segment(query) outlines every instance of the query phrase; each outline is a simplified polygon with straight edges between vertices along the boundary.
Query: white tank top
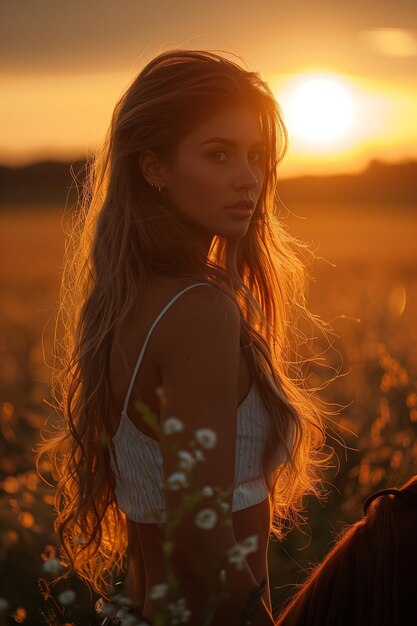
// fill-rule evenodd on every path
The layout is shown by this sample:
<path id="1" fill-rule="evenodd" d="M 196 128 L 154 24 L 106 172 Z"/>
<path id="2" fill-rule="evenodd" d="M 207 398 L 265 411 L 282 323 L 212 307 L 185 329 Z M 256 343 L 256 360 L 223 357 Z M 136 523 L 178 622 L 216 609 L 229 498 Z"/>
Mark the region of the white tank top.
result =
<path id="1" fill-rule="evenodd" d="M 125 399 L 118 429 L 112 440 L 114 445 L 117 467 L 110 446 L 110 461 L 116 482 L 115 494 L 118 507 L 133 521 L 145 523 L 166 523 L 166 509 L 162 483 L 163 479 L 163 460 L 159 442 L 141 432 L 128 416 L 127 408 L 132 388 L 150 336 L 158 321 L 175 301 L 185 292 L 193 287 L 204 284 L 212 286 L 208 283 L 200 282 L 185 288 L 173 297 L 158 315 L 148 332 L 136 364 Z M 269 417 L 264 406 L 255 384 L 253 384 L 251 390 L 237 410 L 237 433 L 235 457 L 235 487 L 233 492 L 232 511 L 237 511 L 255 505 L 268 497 L 268 489 L 262 474 L 261 463 Z M 284 462 L 287 458 L 283 449 L 277 455 L 277 464 Z"/>

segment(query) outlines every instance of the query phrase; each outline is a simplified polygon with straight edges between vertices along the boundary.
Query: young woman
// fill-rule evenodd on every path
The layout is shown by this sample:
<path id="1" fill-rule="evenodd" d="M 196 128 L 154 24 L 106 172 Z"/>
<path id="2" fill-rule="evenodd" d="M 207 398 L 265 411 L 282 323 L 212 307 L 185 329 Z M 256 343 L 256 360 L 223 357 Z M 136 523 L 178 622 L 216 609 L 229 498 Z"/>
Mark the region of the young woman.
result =
<path id="1" fill-rule="evenodd" d="M 364 507 L 364 517 L 353 525 L 345 528 L 332 549 L 320 565 L 316 567 L 287 605 L 276 622 L 277 626 L 392 626 L 417 623 L 416 586 L 417 582 L 417 475 L 413 477 L 399 489 L 387 489 L 378 491 L 369 498 Z"/>
<path id="2" fill-rule="evenodd" d="M 269 535 L 280 538 L 288 523 L 300 520 L 303 493 L 321 494 L 320 477 L 329 457 L 324 454 L 323 403 L 307 385 L 306 370 L 299 348 L 305 339 L 296 324 L 300 318 L 326 335 L 326 324 L 310 313 L 305 304 L 306 270 L 300 254 L 307 246 L 291 236 L 276 217 L 277 168 L 287 149 L 287 134 L 280 108 L 267 84 L 256 74 L 211 51 L 174 50 L 159 55 L 145 66 L 116 104 L 106 141 L 89 172 L 82 201 L 67 250 L 60 307 L 64 331 L 61 358 L 54 387 L 62 422 L 38 452 L 50 454 L 57 482 L 56 523 L 66 564 L 105 598 L 115 570 L 130 568 L 128 583 L 140 613 L 151 622 L 156 613 L 155 587 L 165 582 L 163 526 L 193 493 L 205 493 L 202 501 L 185 515 L 173 533 L 172 565 L 184 592 L 189 624 L 195 625 L 210 596 L 210 571 L 220 564 L 227 597 L 216 611 L 212 624 L 238 624 L 254 587 L 268 578 L 267 555 Z M 178 470 L 174 447 L 199 467 L 196 484 L 170 483 Z M 273 624 L 268 583 L 253 618 L 253 624 Z M 253 541 L 240 569 L 230 558 L 230 551 L 245 540 Z M 161 428 L 159 437 L 144 417 L 143 405 L 155 415 Z M 200 436 L 198 450 L 190 445 Z M 167 422 L 177 428 L 163 431 Z"/>

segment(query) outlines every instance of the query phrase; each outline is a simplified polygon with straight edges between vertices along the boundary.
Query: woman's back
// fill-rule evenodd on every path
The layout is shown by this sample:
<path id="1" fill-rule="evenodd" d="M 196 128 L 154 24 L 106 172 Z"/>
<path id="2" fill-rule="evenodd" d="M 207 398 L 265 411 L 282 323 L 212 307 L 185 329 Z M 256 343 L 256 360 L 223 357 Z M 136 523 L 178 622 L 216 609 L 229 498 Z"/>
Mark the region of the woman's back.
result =
<path id="1" fill-rule="evenodd" d="M 170 334 L 175 332 L 176 316 L 183 314 L 191 298 L 198 298 L 208 287 L 198 286 L 182 291 L 197 281 L 178 281 L 158 276 L 151 276 L 148 281 L 146 289 L 142 291 L 136 311 L 132 311 L 116 335 L 110 362 L 110 377 L 114 399 L 112 410 L 114 433 L 117 430 L 123 405 L 135 365 L 150 328 L 166 305 L 181 291 L 183 292 L 176 301 L 176 308 L 173 303 L 159 320 L 149 337 L 132 390 L 128 413 L 130 419 L 141 433 L 150 438 L 157 439 L 152 429 L 141 417 L 140 413 L 134 410 L 134 400 L 140 398 L 159 419 L 160 413 L 159 399 L 154 389 L 163 385 L 161 373 L 165 347 Z M 161 546 L 163 538 L 162 532 L 156 523 L 143 523 L 129 520 L 129 533 L 132 546 L 136 541 L 136 550 L 139 545 L 143 553 L 144 571 L 134 566 L 136 577 L 141 570 L 140 581 L 135 581 L 134 587 L 141 598 L 144 608 L 143 612 L 145 617 L 152 619 L 154 611 L 149 595 L 150 588 L 164 580 L 163 557 Z M 269 499 L 267 498 L 254 505 L 232 513 L 233 527 L 236 541 L 241 542 L 249 536 L 258 535 L 258 549 L 247 555 L 246 560 L 255 578 L 259 582 L 268 575 L 267 553 L 270 522 L 270 508 Z M 239 406 L 243 403 L 252 390 L 252 382 L 250 372 L 242 350 L 240 354 L 237 396 Z M 271 611 L 269 590 L 268 586 L 263 599 Z M 145 595 L 145 577 L 147 582 Z"/>

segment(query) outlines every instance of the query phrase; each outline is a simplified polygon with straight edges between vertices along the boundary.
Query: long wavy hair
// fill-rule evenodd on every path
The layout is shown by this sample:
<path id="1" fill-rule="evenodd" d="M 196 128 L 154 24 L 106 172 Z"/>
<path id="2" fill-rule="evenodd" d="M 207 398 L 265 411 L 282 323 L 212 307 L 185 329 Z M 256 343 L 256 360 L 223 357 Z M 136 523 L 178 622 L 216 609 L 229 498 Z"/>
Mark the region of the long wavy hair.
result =
<path id="1" fill-rule="evenodd" d="M 275 626 L 360 626 L 364 624 L 371 626 L 395 626 L 415 622 L 417 615 L 415 596 L 415 566 L 417 558 L 417 475 L 415 475 L 399 489 L 382 490 L 374 494 L 364 517 L 352 525 L 348 525 L 340 532 L 335 544 L 321 563 L 315 567 L 293 596 L 288 601 L 276 619 Z"/>
<path id="2" fill-rule="evenodd" d="M 322 477 L 332 453 L 325 452 L 325 418 L 328 406 L 307 383 L 309 366 L 322 364 L 310 347 L 308 356 L 301 356 L 299 346 L 309 343 L 299 323 L 310 324 L 326 338 L 331 328 L 308 310 L 306 303 L 309 257 L 314 261 L 314 251 L 291 235 L 278 218 L 277 169 L 288 148 L 288 135 L 280 106 L 259 74 L 248 70 L 212 51 L 173 49 L 156 56 L 141 71 L 117 101 L 102 148 L 91 161 L 87 160 L 83 191 L 72 214 L 66 247 L 55 335 L 55 362 L 52 378 L 52 395 L 56 403 L 57 421 L 38 446 L 37 460 L 48 457 L 55 483 L 55 528 L 62 544 L 62 561 L 105 597 L 115 568 L 124 569 L 127 549 L 127 519 L 115 503 L 115 481 L 109 459 L 109 446 L 116 427 L 109 412 L 111 389 L 108 367 L 115 330 L 131 309 L 149 270 L 177 279 L 208 280 L 235 300 L 241 311 L 242 329 L 241 344 L 271 420 L 263 458 L 263 470 L 273 510 L 270 534 L 279 539 L 291 525 L 305 522 L 303 496 L 310 494 L 325 498 Z M 138 165 L 140 152 L 148 148 L 169 161 L 182 137 L 228 104 L 238 105 L 249 102 L 259 116 L 262 134 L 266 142 L 264 185 L 246 235 L 236 241 L 216 234 L 205 262 L 192 234 L 193 225 L 147 182 Z M 276 467 L 274 457 L 282 445 L 286 448 L 290 460 Z M 288 450 L 286 443 L 290 427 L 293 433 L 293 446 Z"/>

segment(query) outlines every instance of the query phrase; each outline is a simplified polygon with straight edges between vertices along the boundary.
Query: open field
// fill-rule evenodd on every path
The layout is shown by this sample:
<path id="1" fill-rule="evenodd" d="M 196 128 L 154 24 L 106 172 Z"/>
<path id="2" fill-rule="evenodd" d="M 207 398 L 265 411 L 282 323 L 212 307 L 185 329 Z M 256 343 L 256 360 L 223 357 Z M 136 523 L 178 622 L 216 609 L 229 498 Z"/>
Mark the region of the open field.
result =
<path id="1" fill-rule="evenodd" d="M 271 541 L 269 555 L 272 604 L 275 612 L 289 591 L 288 585 L 302 580 L 304 574 L 297 569 L 326 554 L 335 531 L 360 517 L 360 506 L 370 492 L 386 486 L 397 486 L 417 472 L 417 296 L 417 211 L 413 206 L 328 206 L 291 207 L 292 215 L 282 218 L 292 233 L 302 240 L 311 242 L 319 257 L 310 271 L 314 278 L 309 287 L 309 308 L 330 323 L 339 338 L 326 357 L 327 367 L 338 369 L 343 376 L 323 392 L 326 401 L 347 406 L 336 419 L 335 434 L 344 438 L 348 451 L 331 439 L 339 458 L 339 470 L 330 471 L 327 479 L 330 492 L 327 503 L 309 502 L 309 536 L 295 530 L 281 545 Z M 58 545 L 52 531 L 51 508 L 51 491 L 41 484 L 33 471 L 33 446 L 38 439 L 40 427 L 51 409 L 49 391 L 54 310 L 57 304 L 64 249 L 61 209 L 12 209 L 0 211 L 0 451 L 0 531 L 2 538 L 0 557 L 0 596 L 8 599 L 12 609 L 26 608 L 28 625 L 40 623 L 37 608 L 45 604 L 35 582 L 42 573 L 42 554 L 47 544 Z M 84 615 L 79 623 L 95 623 L 93 604 L 80 584 L 78 615 Z M 68 613 L 68 621 L 76 618 Z"/>

